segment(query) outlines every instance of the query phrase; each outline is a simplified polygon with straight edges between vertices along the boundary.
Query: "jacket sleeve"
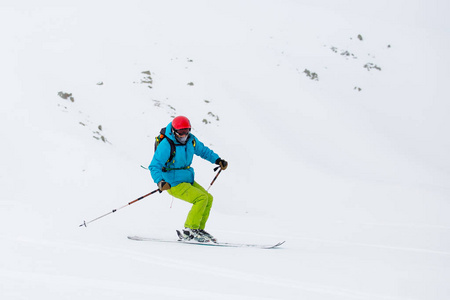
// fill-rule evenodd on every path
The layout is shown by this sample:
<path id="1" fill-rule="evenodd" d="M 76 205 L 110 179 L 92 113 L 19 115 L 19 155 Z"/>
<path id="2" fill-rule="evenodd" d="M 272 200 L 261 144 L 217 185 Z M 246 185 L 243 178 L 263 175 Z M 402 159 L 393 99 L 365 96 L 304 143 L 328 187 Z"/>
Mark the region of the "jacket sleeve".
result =
<path id="1" fill-rule="evenodd" d="M 195 137 L 194 136 L 195 142 L 194 153 L 199 156 L 206 160 L 212 162 L 210 163 L 215 163 L 218 158 L 219 160 L 219 155 L 217 154 L 206 146 Z"/>
<path id="2" fill-rule="evenodd" d="M 151 173 L 151 175 L 155 183 L 159 183 L 163 178 L 163 172 L 162 170 L 170 156 L 170 151 L 171 151 L 169 142 L 167 140 L 163 140 L 159 145 L 156 150 L 154 154 L 153 158 L 149 166 L 149 169 Z"/>

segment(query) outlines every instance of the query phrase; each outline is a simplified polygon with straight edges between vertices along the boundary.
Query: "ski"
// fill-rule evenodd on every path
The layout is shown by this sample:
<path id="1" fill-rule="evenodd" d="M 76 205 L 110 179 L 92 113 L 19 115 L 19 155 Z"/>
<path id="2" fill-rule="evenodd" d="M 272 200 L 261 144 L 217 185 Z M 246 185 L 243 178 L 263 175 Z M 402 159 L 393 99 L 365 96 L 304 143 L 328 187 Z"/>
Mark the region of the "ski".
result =
<path id="1" fill-rule="evenodd" d="M 285 241 L 279 242 L 275 244 L 258 244 L 236 243 L 231 243 L 221 242 L 215 243 L 211 242 L 205 243 L 201 243 L 193 241 L 179 240 L 164 239 L 148 237 L 138 236 L 128 236 L 128 239 L 138 241 L 164 242 L 165 243 L 181 243 L 186 244 L 206 246 L 219 247 L 223 247 L 246 248 L 250 248 L 269 249 L 273 249 L 278 247 L 285 243 Z"/>

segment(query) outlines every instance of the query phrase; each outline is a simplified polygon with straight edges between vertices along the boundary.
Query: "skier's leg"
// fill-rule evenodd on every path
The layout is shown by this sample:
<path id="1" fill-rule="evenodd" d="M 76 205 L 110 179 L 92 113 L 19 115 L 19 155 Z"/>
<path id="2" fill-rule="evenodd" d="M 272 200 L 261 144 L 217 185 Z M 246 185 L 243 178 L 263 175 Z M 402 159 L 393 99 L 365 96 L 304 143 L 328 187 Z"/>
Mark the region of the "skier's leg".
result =
<path id="1" fill-rule="evenodd" d="M 213 202 L 213 196 L 209 193 L 200 185 L 196 182 L 194 182 L 193 186 L 205 193 L 207 197 L 207 203 L 203 214 L 202 219 L 200 223 L 199 229 L 204 229 L 209 217 L 211 209 Z"/>
<path id="2" fill-rule="evenodd" d="M 188 183 L 181 183 L 172 188 L 168 190 L 168 193 L 173 196 L 180 199 L 193 204 L 191 209 L 188 215 L 184 226 L 188 228 L 195 229 L 199 229 L 206 208 L 208 203 L 208 198 L 207 193 L 196 187 Z"/>

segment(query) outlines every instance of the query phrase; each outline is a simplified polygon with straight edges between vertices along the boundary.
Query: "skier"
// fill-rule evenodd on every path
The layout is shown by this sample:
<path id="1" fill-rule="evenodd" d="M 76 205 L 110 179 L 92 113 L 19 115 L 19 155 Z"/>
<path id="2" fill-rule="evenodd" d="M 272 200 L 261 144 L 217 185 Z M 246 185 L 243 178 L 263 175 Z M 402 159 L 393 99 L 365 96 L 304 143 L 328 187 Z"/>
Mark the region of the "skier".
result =
<path id="1" fill-rule="evenodd" d="M 194 240 L 198 242 L 218 242 L 212 235 L 205 231 L 205 226 L 209 216 L 213 200 L 213 196 L 194 180 L 194 170 L 191 166 L 194 154 L 199 156 L 206 160 L 219 165 L 222 170 L 227 169 L 228 163 L 197 139 L 191 132 L 191 125 L 189 119 L 183 116 L 177 116 L 165 129 L 165 134 L 162 129 L 163 137 L 156 149 L 152 160 L 149 167 L 153 180 L 157 184 L 160 191 L 166 191 L 171 195 L 187 202 L 192 203 L 192 207 L 188 215 L 184 225 L 184 229 L 178 231 L 180 238 L 187 240 Z"/>

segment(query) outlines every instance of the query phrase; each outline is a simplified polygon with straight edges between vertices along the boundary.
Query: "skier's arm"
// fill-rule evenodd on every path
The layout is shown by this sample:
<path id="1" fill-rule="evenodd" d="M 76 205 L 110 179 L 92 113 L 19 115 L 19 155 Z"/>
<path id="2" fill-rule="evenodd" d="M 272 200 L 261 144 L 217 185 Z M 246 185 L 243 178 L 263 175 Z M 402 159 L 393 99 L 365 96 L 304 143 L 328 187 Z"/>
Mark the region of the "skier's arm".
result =
<path id="1" fill-rule="evenodd" d="M 195 154 L 210 162 L 214 164 L 219 158 L 219 155 L 217 154 L 206 146 L 195 137 L 194 138 L 196 142 L 195 149 Z"/>
<path id="2" fill-rule="evenodd" d="M 169 142 L 167 140 L 163 140 L 157 148 L 155 152 L 152 160 L 149 166 L 149 169 L 151 173 L 151 175 L 155 183 L 159 183 L 163 178 L 162 170 L 166 163 L 169 158 L 170 154 L 171 151 Z"/>

